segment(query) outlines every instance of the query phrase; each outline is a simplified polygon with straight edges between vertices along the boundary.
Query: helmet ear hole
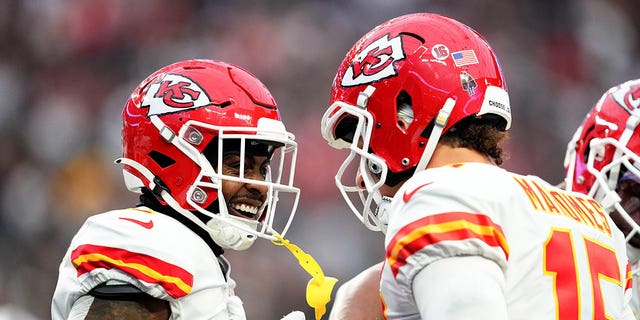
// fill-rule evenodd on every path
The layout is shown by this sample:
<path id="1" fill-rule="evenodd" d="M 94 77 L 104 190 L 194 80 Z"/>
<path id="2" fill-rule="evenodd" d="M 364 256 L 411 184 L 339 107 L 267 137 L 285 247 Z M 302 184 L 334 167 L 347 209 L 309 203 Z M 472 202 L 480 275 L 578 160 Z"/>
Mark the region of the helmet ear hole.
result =
<path id="1" fill-rule="evenodd" d="M 413 121 L 414 119 L 414 114 L 411 96 L 403 89 L 396 98 L 396 110 L 397 124 L 399 128 L 406 132 L 406 131 Z"/>
<path id="2" fill-rule="evenodd" d="M 164 154 L 154 150 L 148 153 L 149 157 L 152 159 L 163 169 L 172 165 L 176 162 L 175 160 Z"/>

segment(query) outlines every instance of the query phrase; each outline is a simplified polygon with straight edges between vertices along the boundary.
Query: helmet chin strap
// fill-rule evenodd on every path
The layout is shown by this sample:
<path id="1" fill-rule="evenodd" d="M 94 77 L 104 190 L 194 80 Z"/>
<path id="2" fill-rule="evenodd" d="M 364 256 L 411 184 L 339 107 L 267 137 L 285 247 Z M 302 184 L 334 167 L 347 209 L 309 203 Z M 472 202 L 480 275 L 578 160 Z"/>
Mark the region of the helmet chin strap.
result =
<path id="1" fill-rule="evenodd" d="M 431 158 L 439 140 L 442 134 L 444 128 L 449 120 L 450 114 L 455 105 L 456 101 L 452 98 L 448 98 L 445 102 L 443 106 L 438 113 L 435 119 L 435 124 L 427 142 L 427 144 L 419 162 L 418 163 L 415 172 L 423 171 L 427 166 Z"/>
<path id="2" fill-rule="evenodd" d="M 212 218 L 207 223 L 209 232 L 214 240 L 222 247 L 238 251 L 246 250 L 251 247 L 257 237 L 249 233 L 243 232 L 236 227 L 232 226 L 227 223 L 223 222 L 218 219 Z M 249 221 L 237 219 L 238 223 L 247 225 L 247 227 L 256 227 Z M 227 218 L 235 219 L 232 215 Z"/>

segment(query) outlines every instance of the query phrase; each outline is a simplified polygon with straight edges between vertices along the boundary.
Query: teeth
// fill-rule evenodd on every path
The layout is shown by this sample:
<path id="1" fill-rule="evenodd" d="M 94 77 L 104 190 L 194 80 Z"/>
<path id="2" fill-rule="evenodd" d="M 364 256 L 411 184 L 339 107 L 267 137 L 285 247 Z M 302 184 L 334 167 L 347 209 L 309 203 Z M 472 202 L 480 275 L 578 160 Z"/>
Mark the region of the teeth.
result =
<path id="1" fill-rule="evenodd" d="M 256 215 L 258 211 L 258 207 L 253 206 L 245 204 L 233 204 L 232 207 L 237 210 L 249 213 L 253 215 Z"/>

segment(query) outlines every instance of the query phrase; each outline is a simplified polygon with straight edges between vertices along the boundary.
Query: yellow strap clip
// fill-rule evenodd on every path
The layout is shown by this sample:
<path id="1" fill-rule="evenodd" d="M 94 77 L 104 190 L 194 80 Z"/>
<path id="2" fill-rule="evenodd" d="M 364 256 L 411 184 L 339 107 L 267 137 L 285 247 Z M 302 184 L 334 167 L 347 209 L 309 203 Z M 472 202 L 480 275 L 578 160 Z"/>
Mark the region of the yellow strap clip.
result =
<path id="1" fill-rule="evenodd" d="M 307 254 L 296 245 L 291 243 L 278 234 L 273 234 L 273 236 L 277 238 L 278 241 L 272 241 L 273 244 L 280 246 L 285 246 L 295 257 L 306 272 L 312 276 L 307 285 L 306 292 L 306 298 L 308 305 L 315 309 L 315 320 L 320 320 L 326 312 L 326 304 L 328 304 L 331 299 L 331 294 L 335 284 L 338 282 L 338 279 L 325 276 L 320 266 L 311 255 Z"/>

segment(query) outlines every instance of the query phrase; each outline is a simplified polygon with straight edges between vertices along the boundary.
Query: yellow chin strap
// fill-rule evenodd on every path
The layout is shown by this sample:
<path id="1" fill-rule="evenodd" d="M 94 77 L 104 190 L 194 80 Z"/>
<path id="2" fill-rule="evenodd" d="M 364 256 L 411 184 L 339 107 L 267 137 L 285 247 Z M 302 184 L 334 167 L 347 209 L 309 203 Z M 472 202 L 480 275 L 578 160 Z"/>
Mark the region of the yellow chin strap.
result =
<path id="1" fill-rule="evenodd" d="M 274 245 L 286 247 L 295 257 L 306 272 L 312 276 L 307 285 L 306 292 L 306 298 L 308 305 L 315 309 L 315 319 L 320 320 L 326 312 L 326 304 L 328 304 L 331 299 L 331 293 L 335 284 L 338 282 L 338 279 L 331 277 L 326 277 L 323 272 L 320 266 L 311 255 L 308 254 L 303 251 L 296 245 L 291 243 L 278 234 L 272 234 L 278 241 L 271 241 Z"/>

